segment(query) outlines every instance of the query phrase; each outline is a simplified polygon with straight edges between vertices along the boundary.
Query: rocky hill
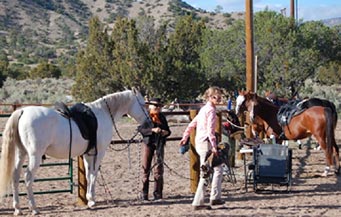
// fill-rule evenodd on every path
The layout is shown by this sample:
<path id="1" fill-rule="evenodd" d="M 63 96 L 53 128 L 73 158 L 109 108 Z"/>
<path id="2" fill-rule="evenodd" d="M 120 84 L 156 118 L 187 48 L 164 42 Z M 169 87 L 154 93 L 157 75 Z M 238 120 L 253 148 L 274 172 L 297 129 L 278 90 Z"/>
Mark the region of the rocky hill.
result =
<path id="1" fill-rule="evenodd" d="M 337 17 L 339 18 L 329 18 L 331 19 L 322 20 L 322 21 L 325 25 L 332 26 L 341 25 L 341 17 Z"/>
<path id="2" fill-rule="evenodd" d="M 85 0 L 69 0 L 65 1 L 57 0 L 2 0 L 0 3 L 0 29 L 2 34 L 9 34 L 10 31 L 16 31 L 23 32 L 30 37 L 43 39 L 44 43 L 52 43 L 62 39 L 71 34 L 76 38 L 83 38 L 87 31 L 88 21 L 90 17 L 97 16 L 105 23 L 111 26 L 117 16 L 121 16 L 133 18 L 137 18 L 138 16 L 145 15 L 154 17 L 156 23 L 167 20 L 174 20 L 175 16 L 186 14 L 194 14 L 196 17 L 205 19 L 210 26 L 217 28 L 225 28 L 235 19 L 243 18 L 243 13 L 227 14 L 217 14 L 195 9 L 186 3 L 180 0 Z"/>
<path id="3" fill-rule="evenodd" d="M 196 9 L 185 2 L 181 0 L 0 0 L 0 57 L 6 56 L 12 67 L 18 67 L 22 70 L 27 71 L 23 67 L 28 67 L 36 66 L 40 59 L 49 59 L 56 63 L 69 63 L 75 58 L 79 48 L 85 44 L 88 34 L 88 22 L 91 17 L 96 16 L 104 23 L 108 25 L 108 31 L 112 27 L 117 17 L 137 18 L 140 16 L 148 16 L 153 17 L 156 26 L 162 22 L 166 21 L 172 23 L 178 16 L 190 14 L 196 19 L 203 19 L 209 27 L 222 29 L 227 28 L 235 19 L 243 19 L 244 13 L 220 13 L 208 12 L 201 9 Z"/>
<path id="4" fill-rule="evenodd" d="M 88 33 L 88 22 L 91 17 L 98 16 L 102 22 L 108 25 L 109 31 L 118 16 L 133 18 L 137 18 L 142 15 L 153 17 L 156 25 L 162 22 L 167 21 L 173 22 L 178 16 L 190 14 L 197 19 L 203 19 L 209 27 L 220 29 L 225 29 L 236 20 L 244 18 L 244 12 L 222 13 L 208 12 L 201 9 L 196 9 L 182 0 L 0 0 L 0 57 L 7 56 L 9 62 L 21 66 L 35 66 L 40 59 L 44 59 L 57 60 L 64 63 L 75 57 L 79 47 L 83 45 L 86 41 Z M 328 24 L 335 25 L 334 20 L 329 20 Z M 337 20 L 335 24 L 339 24 L 341 20 Z"/>

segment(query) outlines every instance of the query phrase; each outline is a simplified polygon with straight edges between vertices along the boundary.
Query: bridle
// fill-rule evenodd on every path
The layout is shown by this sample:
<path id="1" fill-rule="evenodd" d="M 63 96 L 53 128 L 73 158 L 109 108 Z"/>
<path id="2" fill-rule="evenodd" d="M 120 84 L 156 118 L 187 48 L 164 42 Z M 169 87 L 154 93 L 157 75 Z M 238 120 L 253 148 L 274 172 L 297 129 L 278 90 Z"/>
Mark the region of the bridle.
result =
<path id="1" fill-rule="evenodd" d="M 129 139 L 124 139 L 119 132 L 117 127 L 116 124 L 115 120 L 113 116 L 110 108 L 106 99 L 104 98 L 102 98 L 104 101 L 106 105 L 110 115 L 115 131 L 118 136 L 122 141 L 126 141 L 127 143 L 131 143 L 134 139 L 139 133 L 137 129 L 135 131 L 134 135 Z M 149 114 L 147 114 L 144 108 L 144 104 L 140 102 L 136 94 L 135 96 L 137 101 L 146 118 L 149 123 L 151 123 L 151 120 Z"/>

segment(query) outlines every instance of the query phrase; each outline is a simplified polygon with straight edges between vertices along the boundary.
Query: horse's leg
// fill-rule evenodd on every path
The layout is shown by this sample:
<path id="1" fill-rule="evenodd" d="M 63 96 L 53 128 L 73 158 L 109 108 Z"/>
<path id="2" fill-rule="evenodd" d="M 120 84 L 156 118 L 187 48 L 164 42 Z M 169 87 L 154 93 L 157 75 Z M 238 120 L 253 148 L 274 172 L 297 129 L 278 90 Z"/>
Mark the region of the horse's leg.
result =
<path id="1" fill-rule="evenodd" d="M 41 155 L 34 156 L 29 154 L 29 161 L 27 169 L 25 175 L 25 182 L 27 190 L 29 202 L 29 207 L 31 210 L 33 215 L 39 214 L 39 212 L 36 207 L 32 186 L 34 181 L 34 177 L 36 172 L 40 165 L 41 157 Z"/>
<path id="2" fill-rule="evenodd" d="M 302 144 L 301 140 L 296 140 L 297 144 L 298 144 L 298 148 L 301 149 L 302 149 Z"/>
<path id="3" fill-rule="evenodd" d="M 337 144 L 336 143 L 335 138 L 331 138 L 333 139 L 333 162 L 334 166 L 335 174 L 339 175 L 340 173 L 340 167 L 339 152 L 339 148 Z"/>
<path id="4" fill-rule="evenodd" d="M 103 159 L 104 155 L 104 152 L 98 152 L 96 156 L 90 156 L 87 154 L 84 155 L 84 164 L 86 172 L 87 186 L 87 190 L 86 197 L 88 201 L 88 204 L 87 204 L 89 208 L 93 207 L 95 204 L 95 185 L 99 167 L 102 159 Z"/>
<path id="5" fill-rule="evenodd" d="M 329 156 L 326 149 L 326 143 L 324 139 L 321 138 L 323 137 L 318 136 L 314 136 L 317 141 L 320 145 L 320 146 L 323 150 L 326 158 L 326 166 L 324 172 L 320 175 L 323 177 L 327 177 L 329 173 L 330 170 L 330 166 L 332 165 L 332 160 Z"/>
<path id="6" fill-rule="evenodd" d="M 25 159 L 26 153 L 26 152 L 21 149 L 18 149 L 16 152 L 15 166 L 13 176 L 12 188 L 13 196 L 13 201 L 14 215 L 22 215 L 22 212 L 20 207 L 19 198 L 19 186 L 20 176 L 22 168 L 23 163 Z"/>
<path id="7" fill-rule="evenodd" d="M 331 162 L 328 158 L 328 155 L 326 149 L 326 145 L 325 141 L 319 138 L 320 137 L 315 137 L 317 141 L 320 145 L 320 146 L 323 150 L 326 158 L 326 166 L 323 173 L 320 175 L 323 177 L 327 177 L 330 170 Z"/>

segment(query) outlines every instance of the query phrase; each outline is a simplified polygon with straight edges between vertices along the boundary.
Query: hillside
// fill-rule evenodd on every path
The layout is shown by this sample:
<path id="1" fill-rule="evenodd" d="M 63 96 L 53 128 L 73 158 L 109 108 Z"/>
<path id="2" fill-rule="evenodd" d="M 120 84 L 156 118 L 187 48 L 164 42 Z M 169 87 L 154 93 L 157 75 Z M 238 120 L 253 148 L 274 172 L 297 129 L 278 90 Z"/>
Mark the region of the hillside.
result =
<path id="1" fill-rule="evenodd" d="M 203 10 L 198 10 L 180 0 L 70 0 L 2 0 L 0 3 L 0 56 L 7 56 L 8 60 L 12 66 L 20 68 L 24 66 L 35 66 L 41 58 L 51 60 L 55 63 L 60 62 L 67 63 L 74 59 L 79 48 L 85 44 L 88 33 L 88 22 L 91 17 L 95 16 L 99 17 L 102 22 L 108 25 L 109 31 L 118 16 L 133 18 L 137 18 L 140 16 L 150 16 L 154 18 L 156 26 L 165 21 L 174 22 L 177 16 L 190 14 L 197 19 L 203 19 L 209 27 L 223 29 L 228 27 L 234 20 L 243 18 L 243 13 L 224 14 L 220 13 L 207 12 Z"/>
<path id="2" fill-rule="evenodd" d="M 175 16 L 193 13 L 196 17 L 205 19 L 210 26 L 216 28 L 225 28 L 235 19 L 243 18 L 243 14 L 236 13 L 232 15 L 209 13 L 205 11 L 196 9 L 185 3 L 180 0 L 85 0 L 70 0 L 66 1 L 50 0 L 5 0 L 0 2 L 0 29 L 3 34 L 8 34 L 13 30 L 30 34 L 31 37 L 45 39 L 51 43 L 61 39 L 70 34 L 77 38 L 84 38 L 86 33 L 89 18 L 93 16 L 98 16 L 102 22 L 106 23 L 110 26 L 114 23 L 116 16 L 122 16 L 132 18 L 136 18 L 142 15 L 152 16 L 157 24 L 163 21 L 174 20 Z"/>
<path id="3" fill-rule="evenodd" d="M 74 63 L 79 48 L 83 46 L 86 42 L 88 34 L 88 22 L 91 17 L 98 16 L 103 23 L 107 24 L 109 32 L 117 17 L 121 16 L 138 19 L 141 16 L 149 16 L 154 18 L 156 26 L 162 22 L 168 21 L 171 23 L 179 16 L 190 14 L 196 19 L 203 19 L 209 28 L 225 29 L 236 20 L 244 18 L 244 12 L 224 13 L 220 13 L 208 12 L 201 9 L 196 9 L 185 2 L 181 0 L 0 0 L 0 60 L 7 58 L 11 68 L 18 74 L 24 74 L 30 69 L 27 67 L 34 67 L 42 59 L 49 59 L 52 63 L 65 65 Z M 325 22 L 328 25 L 335 25 L 340 24 L 340 20 L 331 19 Z"/>
<path id="4" fill-rule="evenodd" d="M 334 18 L 323 20 L 322 21 L 325 25 L 332 26 L 341 25 L 341 17 L 337 17 L 339 18 Z"/>

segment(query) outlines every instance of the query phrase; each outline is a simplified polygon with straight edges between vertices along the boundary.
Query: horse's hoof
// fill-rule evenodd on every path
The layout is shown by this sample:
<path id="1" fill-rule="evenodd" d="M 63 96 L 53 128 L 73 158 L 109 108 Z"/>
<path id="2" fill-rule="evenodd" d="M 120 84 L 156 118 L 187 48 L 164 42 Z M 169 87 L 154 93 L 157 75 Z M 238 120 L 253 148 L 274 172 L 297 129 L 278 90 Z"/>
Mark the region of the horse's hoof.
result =
<path id="1" fill-rule="evenodd" d="M 21 215 L 23 214 L 21 210 L 19 209 L 15 209 L 14 213 L 12 214 L 16 216 Z"/>
<path id="2" fill-rule="evenodd" d="M 328 172 L 323 172 L 321 175 L 321 177 L 327 177 L 328 176 Z"/>
<path id="3" fill-rule="evenodd" d="M 91 208 L 95 205 L 95 201 L 88 201 L 88 203 L 87 204 L 89 208 Z"/>
<path id="4" fill-rule="evenodd" d="M 32 210 L 32 214 L 31 212 L 32 215 L 37 215 L 41 213 L 37 210 Z"/>

